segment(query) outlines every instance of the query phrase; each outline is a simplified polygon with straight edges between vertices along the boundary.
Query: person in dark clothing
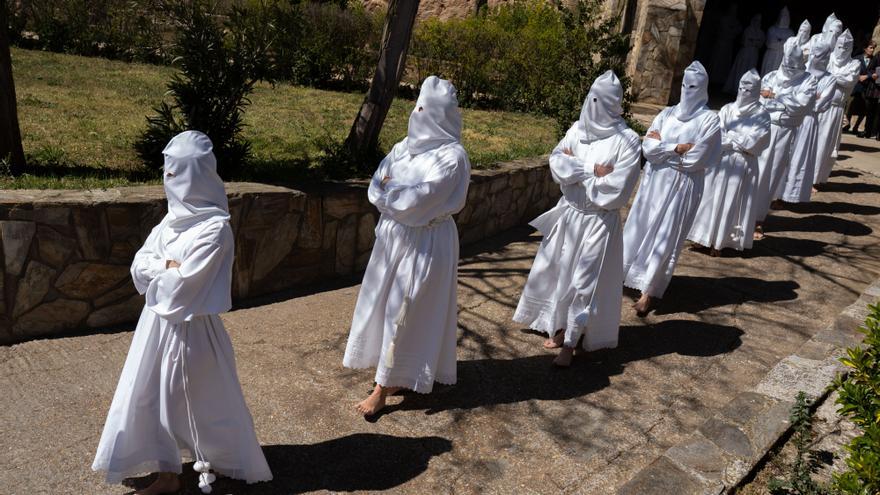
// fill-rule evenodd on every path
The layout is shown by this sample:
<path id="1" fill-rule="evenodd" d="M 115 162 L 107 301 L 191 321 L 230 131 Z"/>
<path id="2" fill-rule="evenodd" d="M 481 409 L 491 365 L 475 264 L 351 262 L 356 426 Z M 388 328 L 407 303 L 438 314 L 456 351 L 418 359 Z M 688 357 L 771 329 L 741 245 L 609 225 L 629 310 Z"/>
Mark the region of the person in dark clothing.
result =
<path id="1" fill-rule="evenodd" d="M 874 41 L 870 41 L 864 49 L 863 54 L 856 59 L 859 61 L 859 78 L 857 83 L 852 92 L 850 104 L 849 103 L 846 119 L 847 125 L 843 131 L 850 133 L 856 133 L 866 115 L 866 107 L 865 92 L 868 86 L 873 83 L 873 79 L 869 76 L 868 67 L 874 55 L 876 44 Z M 858 118 L 854 121 L 853 116 Z"/>
<path id="2" fill-rule="evenodd" d="M 866 105 L 866 121 L 865 130 L 857 136 L 868 138 L 877 136 L 880 131 L 880 79 L 880 75 L 878 69 L 880 66 L 880 56 L 875 55 L 871 60 L 867 67 L 867 73 L 870 83 L 866 88 L 864 92 L 864 96 Z"/>

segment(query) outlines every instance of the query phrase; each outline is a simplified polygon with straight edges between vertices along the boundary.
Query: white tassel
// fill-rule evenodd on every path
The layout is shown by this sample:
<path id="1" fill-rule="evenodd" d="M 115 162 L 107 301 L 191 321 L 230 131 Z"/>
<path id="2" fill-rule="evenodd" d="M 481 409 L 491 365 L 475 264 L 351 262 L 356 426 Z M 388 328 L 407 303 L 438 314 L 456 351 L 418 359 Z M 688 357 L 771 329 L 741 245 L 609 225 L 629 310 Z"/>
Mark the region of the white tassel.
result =
<path id="1" fill-rule="evenodd" d="M 385 358 L 385 366 L 388 368 L 394 368 L 394 359 L 395 345 L 393 341 L 392 341 L 386 353 Z"/>
<path id="2" fill-rule="evenodd" d="M 202 473 L 199 477 L 199 483 L 198 485 L 202 493 L 208 494 L 212 492 L 212 488 L 211 484 L 216 480 L 216 476 L 211 473 Z"/>
<path id="3" fill-rule="evenodd" d="M 406 319 L 408 311 L 408 308 L 411 303 L 411 296 L 405 296 L 397 317 L 394 324 L 398 327 L 406 327 Z"/>

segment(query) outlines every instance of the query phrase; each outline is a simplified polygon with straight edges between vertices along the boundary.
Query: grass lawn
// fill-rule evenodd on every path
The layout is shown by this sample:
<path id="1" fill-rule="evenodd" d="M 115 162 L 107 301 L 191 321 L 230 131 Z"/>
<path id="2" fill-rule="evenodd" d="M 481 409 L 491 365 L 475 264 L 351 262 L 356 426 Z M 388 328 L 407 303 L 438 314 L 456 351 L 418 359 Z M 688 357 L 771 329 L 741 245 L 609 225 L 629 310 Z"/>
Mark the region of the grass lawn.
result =
<path id="1" fill-rule="evenodd" d="M 33 164 L 41 165 L 34 174 L 12 179 L 0 173 L 0 188 L 99 188 L 151 181 L 133 149 L 133 144 L 152 112 L 151 108 L 165 97 L 165 84 L 173 73 L 171 68 L 27 50 L 12 49 L 12 57 L 24 149 Z M 273 87 L 264 84 L 257 87 L 251 97 L 252 104 L 247 111 L 245 136 L 253 143 L 254 165 L 242 178 L 254 180 L 283 181 L 290 168 L 315 162 L 327 145 L 344 139 L 363 99 L 363 94 L 334 92 L 282 84 Z M 475 167 L 490 167 L 494 162 L 548 153 L 556 143 L 553 120 L 527 114 L 463 109 L 463 142 Z M 408 117 L 414 102 L 399 99 L 394 102 L 381 135 L 381 147 L 386 150 L 405 136 Z"/>

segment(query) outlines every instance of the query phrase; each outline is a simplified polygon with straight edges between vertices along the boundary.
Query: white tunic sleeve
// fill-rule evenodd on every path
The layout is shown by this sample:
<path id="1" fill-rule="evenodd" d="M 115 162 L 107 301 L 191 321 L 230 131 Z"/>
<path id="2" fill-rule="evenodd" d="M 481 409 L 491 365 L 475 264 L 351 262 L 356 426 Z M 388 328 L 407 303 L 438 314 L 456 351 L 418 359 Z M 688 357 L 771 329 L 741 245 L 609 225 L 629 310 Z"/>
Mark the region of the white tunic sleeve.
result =
<path id="1" fill-rule="evenodd" d="M 587 198 L 594 204 L 608 210 L 619 209 L 626 204 L 633 189 L 639 174 L 641 151 L 639 138 L 633 131 L 627 131 L 621 138 L 622 143 L 619 147 L 613 169 L 611 173 L 602 177 L 591 175 L 584 182 Z"/>
<path id="2" fill-rule="evenodd" d="M 470 166 L 464 151 L 460 146 L 454 144 L 436 152 L 435 162 L 421 183 L 410 185 L 403 185 L 392 182 L 387 183 L 382 192 L 376 199 L 374 203 L 380 211 L 400 223 L 414 227 L 427 225 L 430 221 L 444 215 L 456 213 L 463 207 L 470 173 Z"/>
<path id="3" fill-rule="evenodd" d="M 574 156 L 566 154 L 563 150 L 567 149 L 572 152 L 575 148 L 577 136 L 577 122 L 567 132 L 567 133 L 554 149 L 549 158 L 549 163 L 552 177 L 555 182 L 562 185 L 570 185 L 583 181 L 589 175 L 584 162 Z"/>
<path id="4" fill-rule="evenodd" d="M 689 172 L 702 170 L 719 161 L 721 152 L 721 131 L 719 118 L 715 113 L 707 110 L 701 118 L 702 120 L 699 135 L 690 150 L 681 155 L 679 164 L 672 166 L 677 170 Z"/>
<path id="5" fill-rule="evenodd" d="M 642 150 L 647 160 L 653 163 L 662 163 L 670 161 L 677 160 L 678 157 L 674 150 L 678 143 L 663 141 L 663 134 L 661 130 L 668 115 L 673 107 L 667 107 L 656 116 L 648 130 L 648 133 L 652 132 L 656 132 L 660 134 L 661 140 L 647 137 L 642 141 Z"/>
<path id="6" fill-rule="evenodd" d="M 793 117 L 801 116 L 805 115 L 812 110 L 816 98 L 816 94 L 818 87 L 818 82 L 817 78 L 810 76 L 807 80 L 797 87 L 794 91 L 777 96 L 778 101 L 784 106 L 786 113 Z"/>
<path id="7" fill-rule="evenodd" d="M 750 115 L 734 129 L 728 129 L 727 123 L 731 117 L 727 105 L 719 113 L 719 117 L 722 123 L 722 129 L 726 129 L 722 137 L 722 146 L 747 155 L 756 156 L 762 152 L 769 142 L 770 136 L 770 122 L 769 115 L 762 111 L 754 115 Z"/>
<path id="8" fill-rule="evenodd" d="M 159 236 L 166 223 L 164 219 L 158 225 L 154 227 L 141 248 L 136 253 L 130 269 L 134 285 L 139 294 L 143 295 L 146 291 L 151 281 L 161 272 L 165 270 L 165 265 L 166 261 L 159 253 L 158 244 L 159 240 Z"/>
<path id="9" fill-rule="evenodd" d="M 837 85 L 848 96 L 850 91 L 853 89 L 858 81 L 859 73 L 859 61 L 854 59 L 853 60 L 838 70 L 831 73 Z"/>
<path id="10" fill-rule="evenodd" d="M 384 203 L 382 199 L 385 192 L 381 181 L 387 176 L 390 166 L 401 151 L 404 142 L 402 141 L 395 145 L 392 149 L 381 162 L 378 167 L 371 180 L 368 190 L 368 199 L 372 204 L 378 208 L 381 213 L 387 213 L 384 209 Z"/>
<path id="11" fill-rule="evenodd" d="M 233 243 L 231 231 L 223 221 L 208 227 L 195 238 L 187 251 L 185 259 L 179 260 L 181 267 L 164 270 L 151 281 L 146 292 L 146 307 L 161 317 L 173 323 L 179 323 L 195 315 L 199 308 L 211 305 L 205 302 L 210 295 L 213 283 L 218 276 L 219 271 L 228 265 L 226 258 L 232 256 Z"/>

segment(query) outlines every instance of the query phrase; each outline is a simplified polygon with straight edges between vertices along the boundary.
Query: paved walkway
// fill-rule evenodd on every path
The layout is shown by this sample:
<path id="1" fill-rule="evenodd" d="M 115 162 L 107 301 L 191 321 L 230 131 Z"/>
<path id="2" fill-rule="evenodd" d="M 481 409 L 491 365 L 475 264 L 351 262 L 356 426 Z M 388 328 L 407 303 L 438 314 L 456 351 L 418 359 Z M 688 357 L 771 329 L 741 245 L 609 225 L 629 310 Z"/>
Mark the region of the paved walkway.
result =
<path id="1" fill-rule="evenodd" d="M 880 180 L 869 173 L 879 166 L 877 142 L 846 137 L 841 165 L 833 177 L 831 191 L 818 194 L 813 203 L 775 214 L 767 225 L 768 238 L 745 256 L 729 255 L 718 259 L 686 251 L 661 307 L 646 319 L 636 318 L 626 298 L 619 349 L 588 354 L 566 371 L 551 367 L 552 355 L 540 347 L 543 338 L 509 321 L 540 238 L 523 229 L 471 249 L 462 260 L 460 272 L 459 383 L 426 396 L 410 395 L 394 398 L 386 414 L 371 424 L 353 412 L 353 405 L 371 390 L 372 373 L 342 369 L 341 360 L 358 285 L 231 312 L 223 316 L 235 345 L 241 381 L 275 479 L 272 483 L 249 486 L 223 479 L 215 485 L 215 493 L 256 494 L 392 489 L 400 493 L 611 493 L 670 446 L 681 440 L 739 391 L 753 387 L 770 368 L 829 322 L 880 274 Z M 129 488 L 105 485 L 89 468 L 109 403 L 131 338 L 130 330 L 31 342 L 0 349 L 0 493 L 128 493 Z M 190 470 L 182 493 L 199 493 Z"/>

